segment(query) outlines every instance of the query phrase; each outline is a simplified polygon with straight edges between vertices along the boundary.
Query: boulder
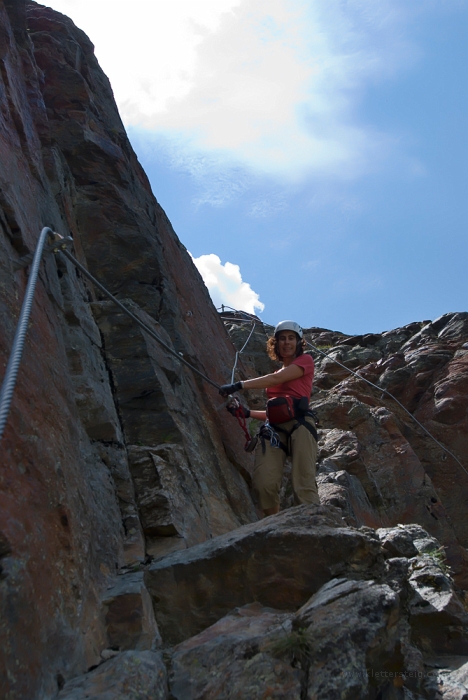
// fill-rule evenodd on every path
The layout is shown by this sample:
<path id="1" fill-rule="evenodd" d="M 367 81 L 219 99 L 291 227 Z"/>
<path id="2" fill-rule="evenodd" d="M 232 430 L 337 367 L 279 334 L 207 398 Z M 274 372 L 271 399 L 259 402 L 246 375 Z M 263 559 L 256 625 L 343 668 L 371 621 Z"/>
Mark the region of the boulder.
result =
<path id="1" fill-rule="evenodd" d="M 340 508 L 347 523 L 355 527 L 359 527 L 363 525 L 371 527 L 379 523 L 379 517 L 372 507 L 361 483 L 357 477 L 350 474 L 345 470 L 341 470 L 332 473 L 320 474 L 317 477 L 317 482 L 320 501 L 323 505 L 330 505 Z"/>
<path id="2" fill-rule="evenodd" d="M 103 596 L 104 613 L 108 639 L 108 648 L 121 651 L 134 649 L 139 650 L 153 650 L 161 645 L 161 639 L 153 611 L 152 602 L 143 580 L 143 572 L 139 571 L 122 574 L 117 580 L 113 586 L 109 587 Z"/>
<path id="3" fill-rule="evenodd" d="M 245 698 L 289 698 L 296 700 L 323 698 L 348 699 L 378 697 L 411 698 L 411 688 L 417 691 L 422 685 L 415 679 L 423 677 L 423 668 L 418 651 L 408 644 L 402 618 L 403 610 L 399 594 L 386 584 L 345 579 L 333 579 L 322 587 L 294 615 L 253 603 L 236 609 L 199 634 L 175 646 L 169 654 L 169 684 L 171 696 L 178 700 Z"/>
<path id="4" fill-rule="evenodd" d="M 156 619 L 165 643 L 176 643 L 193 636 L 218 620 L 234 607 L 257 601 L 263 605 L 277 609 L 294 611 L 328 580 L 339 575 L 349 575 L 358 578 L 383 571 L 383 560 L 378 539 L 365 532 L 345 527 L 337 508 L 310 505 L 295 507 L 257 523 L 251 524 L 186 550 L 173 553 L 151 564 L 145 571 L 145 582 L 153 600 Z"/>
<path id="5" fill-rule="evenodd" d="M 341 452 L 341 445 L 336 442 L 337 461 L 345 464 L 345 469 L 360 480 L 371 506 L 374 519 L 369 524 L 386 527 L 400 523 L 418 523 L 447 547 L 447 551 L 458 585 L 465 588 L 468 583 L 468 557 L 460 536 L 464 527 L 461 516 L 462 500 L 458 497 L 450 479 L 454 467 L 448 467 L 448 460 L 439 462 L 439 470 L 429 468 L 423 453 L 419 449 L 420 444 L 428 441 L 417 438 L 397 414 L 387 408 L 374 406 L 375 399 L 359 392 L 359 399 L 352 395 L 351 387 L 357 388 L 357 382 L 349 380 L 347 387 L 343 387 L 343 394 L 336 386 L 328 396 L 322 396 L 313 406 L 318 412 L 325 432 L 330 429 L 353 433 L 357 437 L 358 449 L 349 451 L 349 458 L 345 459 Z M 325 456 L 323 462 L 324 468 L 333 467 L 333 441 L 330 452 L 324 440 Z M 459 493 L 464 494 L 463 472 L 458 468 Z M 450 491 L 450 498 L 442 497 L 442 488 Z M 439 484 L 445 482 L 443 487 L 436 487 L 431 477 Z M 457 514 L 456 523 L 448 513 Z"/>
<path id="6" fill-rule="evenodd" d="M 400 646 L 401 631 L 399 623 L 401 614 L 399 597 L 388 585 L 379 585 L 372 581 L 357 581 L 342 579 L 333 579 L 320 589 L 298 612 L 293 621 L 293 629 L 302 631 L 309 639 L 307 678 L 307 698 L 341 698 L 348 699 L 372 697 L 372 693 L 387 691 L 395 685 L 403 685 L 404 660 Z"/>
<path id="7" fill-rule="evenodd" d="M 85 700 L 89 698 L 96 700 L 164 700 L 168 699 L 166 676 L 166 669 L 162 659 L 162 654 L 149 651 L 126 651 L 105 662 L 88 673 L 68 681 L 58 695 L 56 700 Z"/>
<path id="8" fill-rule="evenodd" d="M 254 603 L 238 608 L 201 633 L 174 647 L 171 656 L 169 682 L 171 696 L 176 700 L 195 700 L 199 698 L 221 700 L 236 699 L 262 700 L 266 697 L 279 699 L 287 697 L 293 700 L 300 700 L 304 674 L 300 668 L 294 668 L 288 658 L 279 658 L 274 652 L 275 646 L 291 632 L 291 615 Z"/>
<path id="9" fill-rule="evenodd" d="M 427 654 L 463 655 L 468 656 L 468 616 L 463 603 L 453 588 L 453 584 L 444 565 L 440 560 L 438 549 L 434 549 L 432 554 L 425 554 L 414 559 L 412 563 L 412 572 L 409 578 L 409 582 L 412 592 L 409 601 L 410 621 L 414 643 Z"/>
<path id="10" fill-rule="evenodd" d="M 142 526 L 146 537 L 148 553 L 156 556 L 175 548 L 185 548 L 205 540 L 210 533 L 200 493 L 197 499 L 198 484 L 190 469 L 184 450 L 180 445 L 167 444 L 156 447 L 141 447 L 131 446 L 128 450 L 131 471 L 135 485 Z"/>
<path id="11" fill-rule="evenodd" d="M 436 690 L 439 694 L 441 700 L 468 700 L 468 659 L 465 657 L 459 657 L 459 659 L 451 659 L 451 664 L 442 669 L 437 669 L 436 680 Z"/>
<path id="12" fill-rule="evenodd" d="M 386 556 L 393 557 L 404 557 L 411 558 L 418 555 L 418 550 L 415 544 L 415 539 L 427 537 L 427 533 L 421 528 L 415 525 L 402 525 L 392 528 L 379 528 L 376 532 L 380 539 Z M 433 545 L 434 550 L 437 545 Z"/>

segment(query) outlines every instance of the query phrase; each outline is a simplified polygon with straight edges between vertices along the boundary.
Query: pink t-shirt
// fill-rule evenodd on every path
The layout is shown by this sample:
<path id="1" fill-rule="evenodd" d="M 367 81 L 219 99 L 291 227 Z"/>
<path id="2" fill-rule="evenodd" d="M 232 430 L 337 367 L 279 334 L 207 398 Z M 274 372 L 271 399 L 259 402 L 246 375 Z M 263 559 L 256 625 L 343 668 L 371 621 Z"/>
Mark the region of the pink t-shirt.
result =
<path id="1" fill-rule="evenodd" d="M 266 389 L 268 399 L 289 395 L 298 398 L 305 396 L 310 398 L 314 373 L 314 362 L 312 356 L 308 354 L 303 354 L 293 360 L 291 364 L 298 365 L 304 369 L 304 374 L 297 379 L 270 387 Z"/>

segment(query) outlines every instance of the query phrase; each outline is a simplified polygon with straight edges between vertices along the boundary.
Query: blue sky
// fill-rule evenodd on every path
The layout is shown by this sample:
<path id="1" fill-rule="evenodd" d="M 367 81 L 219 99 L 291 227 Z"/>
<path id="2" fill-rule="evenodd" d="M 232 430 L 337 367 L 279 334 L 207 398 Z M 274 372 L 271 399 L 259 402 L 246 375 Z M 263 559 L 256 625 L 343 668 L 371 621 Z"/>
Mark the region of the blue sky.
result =
<path id="1" fill-rule="evenodd" d="M 145 0 L 60 0 L 48 4 L 71 17 L 93 40 L 99 61 L 110 78 L 129 137 L 148 175 L 155 194 L 199 268 L 216 304 L 224 303 L 258 313 L 268 324 L 292 317 L 304 326 L 320 326 L 350 333 L 377 332 L 467 308 L 468 198 L 468 3 L 462 0 Z"/>

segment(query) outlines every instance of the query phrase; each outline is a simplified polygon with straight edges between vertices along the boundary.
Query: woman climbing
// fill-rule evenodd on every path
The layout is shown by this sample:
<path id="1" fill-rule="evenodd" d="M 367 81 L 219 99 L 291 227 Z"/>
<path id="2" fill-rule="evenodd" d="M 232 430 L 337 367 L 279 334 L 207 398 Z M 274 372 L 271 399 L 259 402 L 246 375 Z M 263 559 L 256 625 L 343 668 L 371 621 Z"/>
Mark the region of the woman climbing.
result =
<path id="1" fill-rule="evenodd" d="M 276 326 L 274 336 L 267 340 L 267 352 L 271 359 L 282 362 L 282 368 L 273 374 L 225 385 L 220 388 L 220 394 L 225 397 L 242 389 L 266 389 L 268 399 L 266 411 L 251 410 L 242 406 L 243 415 L 268 422 L 260 430 L 260 439 L 255 449 L 255 464 L 253 478 L 254 489 L 258 494 L 259 505 L 265 515 L 279 513 L 279 494 L 286 456 L 290 454 L 292 461 L 292 487 L 296 504 L 319 504 L 319 500 L 315 478 L 317 449 L 317 435 L 314 420 L 308 406 L 311 393 L 314 371 L 313 357 L 304 353 L 305 344 L 301 327 L 293 321 L 282 321 Z M 276 432 L 279 436 L 279 447 L 274 447 Z M 228 411 L 235 412 L 228 404 Z"/>

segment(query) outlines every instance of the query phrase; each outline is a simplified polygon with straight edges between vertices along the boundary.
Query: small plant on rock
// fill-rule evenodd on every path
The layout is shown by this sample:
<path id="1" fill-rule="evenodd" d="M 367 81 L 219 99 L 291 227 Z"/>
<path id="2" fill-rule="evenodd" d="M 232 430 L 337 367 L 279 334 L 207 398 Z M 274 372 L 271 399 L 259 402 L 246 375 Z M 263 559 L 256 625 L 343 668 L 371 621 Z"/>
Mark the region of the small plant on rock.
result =
<path id="1" fill-rule="evenodd" d="M 290 632 L 285 636 L 273 642 L 270 647 L 270 651 L 273 656 L 287 658 L 293 667 L 300 666 L 303 670 L 309 662 L 312 649 L 312 641 L 310 633 L 307 629 L 302 628 Z"/>
<path id="2" fill-rule="evenodd" d="M 430 557 L 434 562 L 442 571 L 447 577 L 451 578 L 452 571 L 450 566 L 447 563 L 447 559 L 444 547 L 442 546 L 426 552 L 425 551 L 426 556 Z"/>

